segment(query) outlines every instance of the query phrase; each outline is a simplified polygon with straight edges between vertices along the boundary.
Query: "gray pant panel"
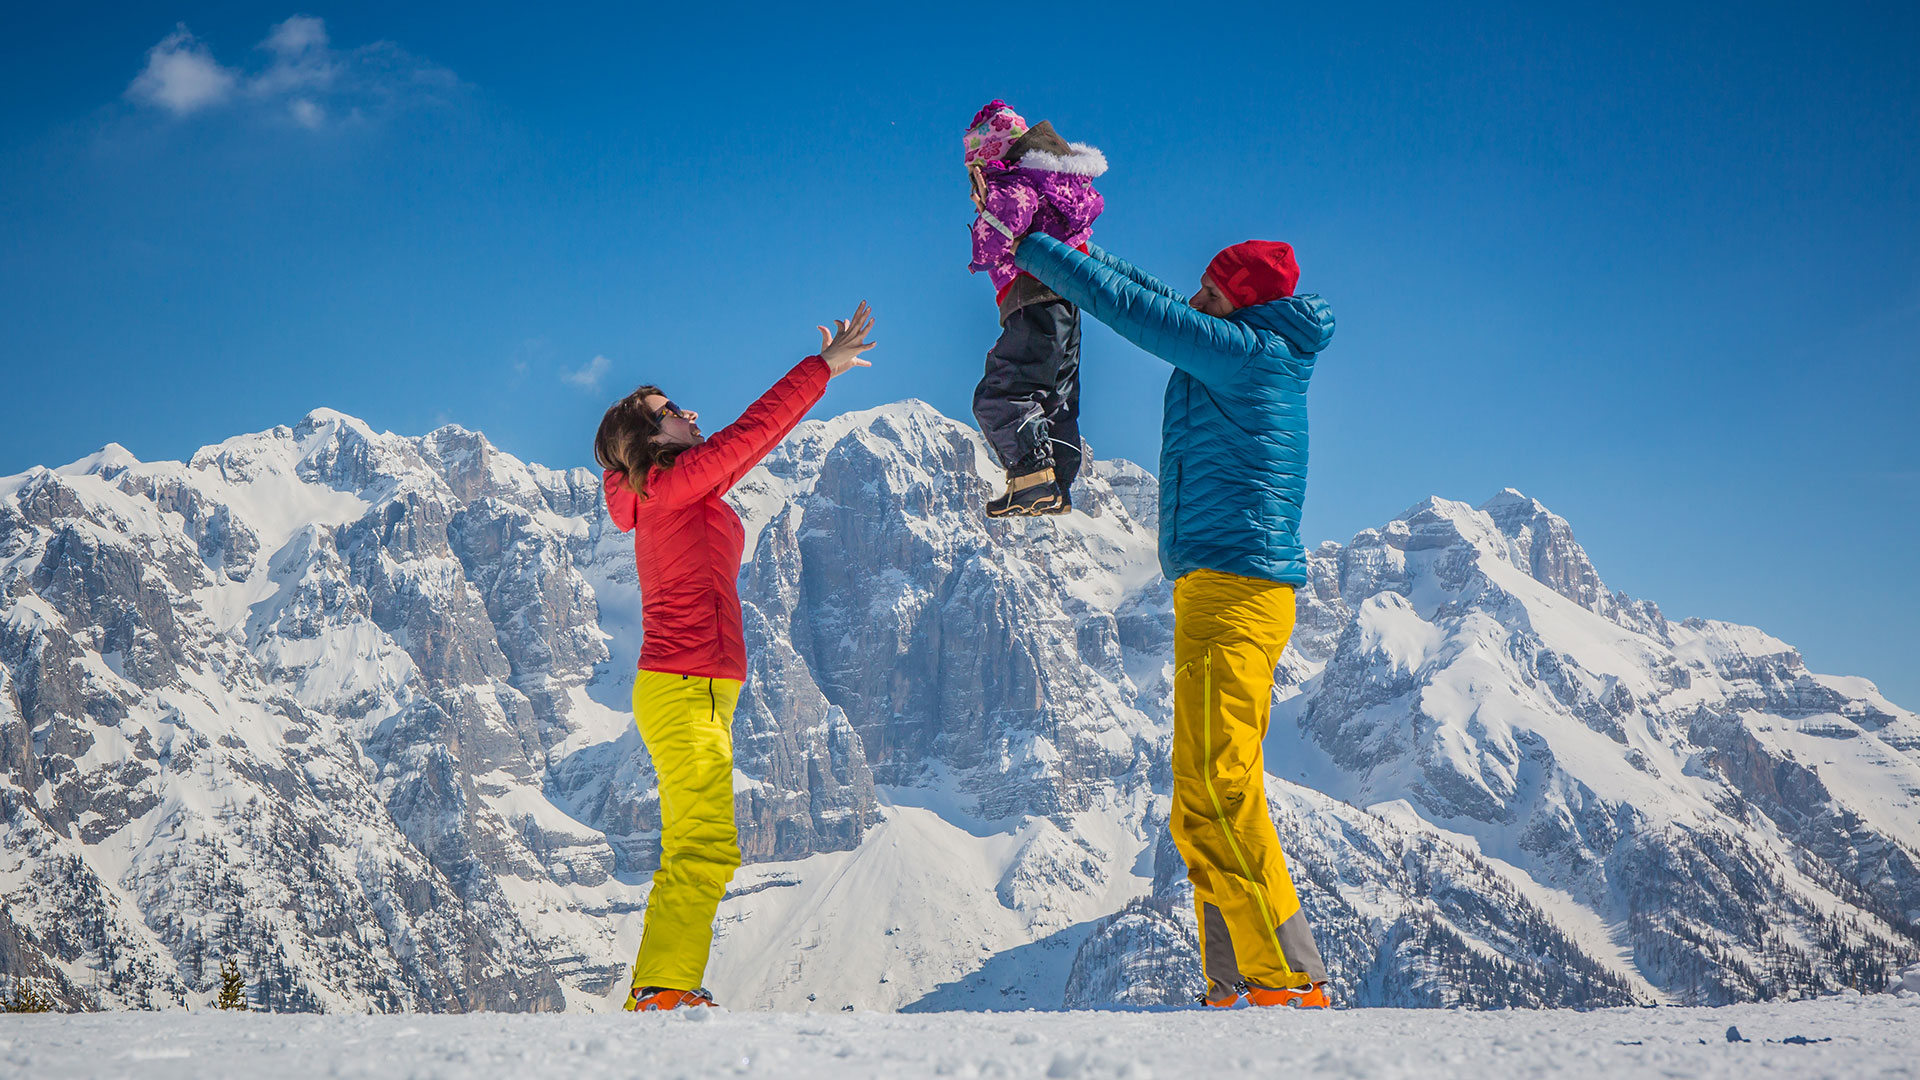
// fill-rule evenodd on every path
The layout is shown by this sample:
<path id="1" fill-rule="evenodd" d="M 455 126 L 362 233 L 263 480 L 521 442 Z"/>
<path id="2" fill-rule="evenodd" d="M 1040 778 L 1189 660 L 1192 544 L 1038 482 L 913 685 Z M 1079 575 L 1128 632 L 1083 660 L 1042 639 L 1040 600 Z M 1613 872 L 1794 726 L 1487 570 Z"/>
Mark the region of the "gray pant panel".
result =
<path id="1" fill-rule="evenodd" d="M 1215 905 L 1203 904 L 1201 912 L 1201 933 L 1204 941 L 1205 975 L 1212 983 L 1222 986 L 1236 986 L 1241 980 L 1231 937 L 1224 919 Z M 1304 909 L 1296 912 L 1278 927 L 1277 935 L 1285 961 L 1291 970 L 1306 974 L 1315 984 L 1328 980 L 1325 965 L 1313 937 Z"/>
<path id="2" fill-rule="evenodd" d="M 1204 945 L 1205 973 L 1211 984 L 1221 987 L 1236 987 L 1241 981 L 1231 935 L 1217 906 L 1203 903 L 1201 931 Z"/>
<path id="3" fill-rule="evenodd" d="M 1323 960 L 1315 942 L 1303 908 L 1296 912 L 1278 927 L 1278 937 L 1287 966 L 1297 972 L 1305 973 L 1316 983 L 1327 981 L 1327 975 Z"/>

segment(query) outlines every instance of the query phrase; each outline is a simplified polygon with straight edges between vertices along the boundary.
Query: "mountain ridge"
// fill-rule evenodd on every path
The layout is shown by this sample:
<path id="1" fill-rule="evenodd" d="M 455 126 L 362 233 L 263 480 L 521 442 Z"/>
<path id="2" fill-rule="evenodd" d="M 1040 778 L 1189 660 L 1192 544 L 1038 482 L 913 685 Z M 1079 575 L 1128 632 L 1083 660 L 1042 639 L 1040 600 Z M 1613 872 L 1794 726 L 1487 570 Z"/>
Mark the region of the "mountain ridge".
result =
<path id="1" fill-rule="evenodd" d="M 320 408 L 298 422 L 207 446 L 184 462 L 143 463 L 113 445 L 70 465 L 0 478 L 0 897 L 0 969 L 78 1008 L 204 1002 L 225 958 L 254 971 L 259 1004 L 291 1010 L 604 1008 L 616 994 L 658 848 L 658 798 L 626 704 L 641 626 L 631 541 L 604 520 L 597 473 L 526 464 L 457 424 L 403 438 Z M 1563 518 L 1511 488 L 1476 506 L 1429 497 L 1381 526 L 1313 550 L 1268 741 L 1271 801 L 1344 1001 L 1479 1006 L 1743 1000 L 1873 984 L 1920 949 L 1920 722 L 1859 679 L 1814 674 L 1785 642 L 1729 622 L 1667 620 L 1655 604 L 1610 591 Z M 1131 462 L 1092 462 L 1071 518 L 1007 524 L 978 517 L 997 473 L 977 434 L 919 401 L 804 422 L 730 497 L 749 531 L 740 580 L 752 668 L 736 721 L 736 812 L 748 861 L 722 907 L 710 984 L 761 1008 L 1053 1007 L 1180 1002 L 1194 978 L 1182 872 L 1165 834 L 1172 614 L 1154 552 L 1155 479 Z"/>

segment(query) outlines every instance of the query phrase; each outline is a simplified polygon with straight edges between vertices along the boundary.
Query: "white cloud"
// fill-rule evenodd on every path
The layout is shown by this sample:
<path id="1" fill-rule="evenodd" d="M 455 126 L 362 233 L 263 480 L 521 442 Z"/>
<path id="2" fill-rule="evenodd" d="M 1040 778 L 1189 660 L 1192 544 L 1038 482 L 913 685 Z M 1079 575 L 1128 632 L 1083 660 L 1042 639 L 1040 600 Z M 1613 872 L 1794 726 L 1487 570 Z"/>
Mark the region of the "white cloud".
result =
<path id="1" fill-rule="evenodd" d="M 317 48 L 324 49 L 330 42 L 323 20 L 317 17 L 296 15 L 289 18 L 272 28 L 268 37 L 260 46 L 284 57 L 297 57 Z"/>
<path id="2" fill-rule="evenodd" d="M 314 102 L 304 97 L 293 101 L 289 107 L 290 114 L 296 123 L 309 129 L 317 129 L 325 122 L 325 110 Z"/>
<path id="3" fill-rule="evenodd" d="M 377 41 L 346 50 L 334 48 L 323 19 L 296 14 L 272 26 L 257 48 L 268 58 L 252 72 L 223 66 L 183 24 L 150 50 L 146 67 L 127 88 L 128 99 L 182 116 L 233 99 L 250 104 L 250 115 L 268 122 L 315 130 L 328 125 L 370 120 L 397 108 L 443 101 L 462 84 L 451 71 L 411 55 L 392 42 Z"/>
<path id="4" fill-rule="evenodd" d="M 126 89 L 127 97 L 183 115 L 223 102 L 231 95 L 237 80 L 235 74 L 215 61 L 210 50 L 196 39 L 183 24 L 148 51 L 147 66 Z"/>
<path id="5" fill-rule="evenodd" d="M 293 16 L 274 27 L 258 47 L 271 53 L 274 58 L 269 67 L 252 78 L 248 85 L 249 92 L 259 96 L 268 96 L 300 90 L 323 90 L 335 83 L 341 72 L 322 19 L 309 16 Z"/>
<path id="6" fill-rule="evenodd" d="M 597 390 L 611 367 L 611 362 L 604 355 L 596 355 L 593 359 L 577 371 L 563 371 L 561 376 L 564 381 L 587 390 Z"/>

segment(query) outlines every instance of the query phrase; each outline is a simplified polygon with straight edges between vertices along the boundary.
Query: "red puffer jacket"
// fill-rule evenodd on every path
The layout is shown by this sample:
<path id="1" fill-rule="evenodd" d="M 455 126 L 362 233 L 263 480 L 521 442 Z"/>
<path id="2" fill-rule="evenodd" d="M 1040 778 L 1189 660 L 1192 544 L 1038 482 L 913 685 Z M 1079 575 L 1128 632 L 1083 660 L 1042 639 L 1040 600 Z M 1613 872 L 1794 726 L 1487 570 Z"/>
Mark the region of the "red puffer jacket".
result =
<path id="1" fill-rule="evenodd" d="M 830 375 L 826 362 L 815 356 L 803 360 L 748 408 L 738 420 L 678 456 L 672 467 L 651 469 L 646 482 L 647 497 L 641 498 L 627 488 L 625 472 L 607 469 L 603 479 L 610 515 L 621 531 L 634 531 L 639 582 L 642 591 L 644 640 L 638 667 L 645 670 L 709 678 L 746 679 L 746 660 L 737 580 L 744 544 L 744 526 L 722 496 L 780 442 L 823 395 Z"/>

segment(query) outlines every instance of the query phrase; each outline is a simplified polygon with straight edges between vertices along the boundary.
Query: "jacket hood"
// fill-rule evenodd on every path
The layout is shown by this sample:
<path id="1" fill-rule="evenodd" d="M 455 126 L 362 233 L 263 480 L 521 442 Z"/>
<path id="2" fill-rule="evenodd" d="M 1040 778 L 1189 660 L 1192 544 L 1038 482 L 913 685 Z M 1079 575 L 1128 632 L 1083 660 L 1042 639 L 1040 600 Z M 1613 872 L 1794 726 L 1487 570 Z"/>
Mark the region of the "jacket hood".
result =
<path id="1" fill-rule="evenodd" d="M 1069 143 L 1069 153 L 1057 154 L 1041 150 L 1031 150 L 1024 154 L 1016 164 L 1016 168 L 1090 177 L 1099 177 L 1107 171 L 1107 162 L 1102 152 L 1097 148 L 1085 143 Z"/>
<path id="2" fill-rule="evenodd" d="M 1335 321 L 1329 305 L 1317 294 L 1299 294 L 1262 304 L 1237 310 L 1230 316 L 1232 320 L 1279 335 L 1298 351 L 1310 354 L 1321 352 L 1329 343 L 1335 328 Z"/>
<path id="3" fill-rule="evenodd" d="M 603 470 L 603 486 L 610 516 L 621 532 L 632 532 L 636 525 L 639 498 L 626 484 L 627 474 L 620 470 Z"/>

